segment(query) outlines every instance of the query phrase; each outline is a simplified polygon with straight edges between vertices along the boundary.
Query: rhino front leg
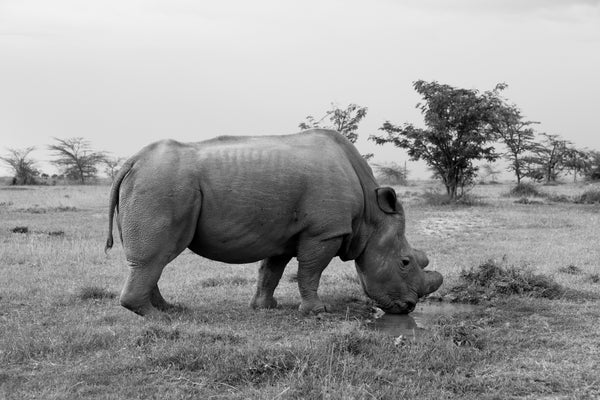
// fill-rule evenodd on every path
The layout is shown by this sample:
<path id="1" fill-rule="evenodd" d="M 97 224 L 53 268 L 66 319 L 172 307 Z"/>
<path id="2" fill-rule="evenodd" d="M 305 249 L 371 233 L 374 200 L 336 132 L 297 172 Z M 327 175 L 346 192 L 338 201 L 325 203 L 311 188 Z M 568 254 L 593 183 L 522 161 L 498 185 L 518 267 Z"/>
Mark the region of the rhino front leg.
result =
<path id="1" fill-rule="evenodd" d="M 251 308 L 274 308 L 277 306 L 277 302 L 272 295 L 280 280 L 286 266 L 292 257 L 288 256 L 276 256 L 274 257 L 270 257 L 262 261 L 259 269 L 257 287 L 256 292 L 251 302 Z"/>
<path id="2" fill-rule="evenodd" d="M 169 310 L 172 306 L 164 299 L 161 293 L 157 284 L 156 284 L 152 290 L 150 296 L 150 300 L 151 304 L 159 310 L 161 311 L 165 311 Z"/>
<path id="3" fill-rule="evenodd" d="M 319 313 L 327 311 L 327 307 L 320 299 L 317 293 L 321 275 L 333 257 L 337 254 L 342 243 L 342 238 L 336 238 L 325 240 L 307 240 L 300 243 L 298 254 L 298 284 L 301 297 L 301 304 L 299 308 L 303 314 L 315 313 Z"/>

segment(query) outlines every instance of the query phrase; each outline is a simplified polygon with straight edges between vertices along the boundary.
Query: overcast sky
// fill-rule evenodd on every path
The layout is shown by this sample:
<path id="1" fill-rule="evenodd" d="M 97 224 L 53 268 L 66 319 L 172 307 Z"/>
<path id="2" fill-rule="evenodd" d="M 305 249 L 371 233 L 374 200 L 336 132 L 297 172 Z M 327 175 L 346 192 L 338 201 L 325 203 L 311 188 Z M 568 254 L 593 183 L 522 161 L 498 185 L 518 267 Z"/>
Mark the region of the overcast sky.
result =
<path id="1" fill-rule="evenodd" d="M 364 1 L 344 0 L 162 1 L 140 0 L 0 0 L 0 154 L 8 147 L 38 146 L 34 158 L 48 159 L 45 147 L 56 137 L 84 136 L 98 149 L 127 157 L 148 143 L 163 138 L 197 141 L 223 134 L 245 135 L 294 133 L 306 115 L 320 116 L 333 103 L 343 106 L 353 102 L 370 109 L 359 131 L 359 151 L 376 153 L 376 160 L 405 161 L 403 153 L 391 147 L 378 147 L 365 141 L 385 121 L 422 123 L 415 105 L 420 99 L 411 86 L 416 79 L 433 80 L 461 87 L 488 90 L 503 81 L 510 86 L 503 94 L 520 107 L 527 118 L 542 123 L 537 130 L 560 135 L 579 146 L 600 150 L 600 0 L 488 0 Z"/>

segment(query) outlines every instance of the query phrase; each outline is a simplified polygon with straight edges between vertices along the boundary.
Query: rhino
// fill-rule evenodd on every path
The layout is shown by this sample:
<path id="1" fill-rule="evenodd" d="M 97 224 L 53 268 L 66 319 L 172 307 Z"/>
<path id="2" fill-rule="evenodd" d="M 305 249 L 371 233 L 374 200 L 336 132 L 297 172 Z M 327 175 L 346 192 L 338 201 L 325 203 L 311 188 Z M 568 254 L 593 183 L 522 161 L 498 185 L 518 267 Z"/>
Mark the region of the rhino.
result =
<path id="1" fill-rule="evenodd" d="M 317 294 L 321 273 L 335 256 L 344 261 L 354 260 L 360 283 L 366 295 L 375 301 L 380 308 L 389 313 L 410 313 L 420 298 L 437 290 L 443 280 L 441 273 L 423 270 L 430 263 L 424 252 L 411 248 L 405 236 L 405 213 L 393 188 L 378 186 L 371 169 L 355 148 L 343 135 L 331 130 L 314 129 L 290 135 L 242 137 L 224 136 L 196 143 L 183 143 L 173 140 L 163 140 L 146 146 L 126 162 L 115 178 L 110 194 L 108 234 L 105 251 L 113 246 L 113 218 L 116 221 L 130 272 L 120 295 L 120 305 L 142 316 L 159 315 L 170 307 L 161 294 L 158 284 L 163 268 L 187 248 L 203 257 L 226 263 L 250 263 L 260 261 L 256 291 L 250 304 L 254 308 L 273 308 L 278 305 L 273 295 L 288 262 L 295 256 L 298 262 L 297 280 L 301 299 L 299 308 L 302 313 L 319 313 L 328 310 Z"/>

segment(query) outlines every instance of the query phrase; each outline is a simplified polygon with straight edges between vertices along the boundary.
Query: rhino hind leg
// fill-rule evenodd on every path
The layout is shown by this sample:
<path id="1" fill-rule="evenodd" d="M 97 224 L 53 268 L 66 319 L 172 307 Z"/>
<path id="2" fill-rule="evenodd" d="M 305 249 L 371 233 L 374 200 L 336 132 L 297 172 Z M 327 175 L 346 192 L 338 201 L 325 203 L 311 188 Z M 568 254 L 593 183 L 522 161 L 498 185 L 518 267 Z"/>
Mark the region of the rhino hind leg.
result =
<path id="1" fill-rule="evenodd" d="M 277 306 L 277 302 L 272 295 L 280 280 L 286 266 L 292 257 L 283 255 L 279 256 L 270 257 L 262 261 L 259 269 L 256 293 L 255 294 L 251 302 L 251 308 L 274 308 Z"/>
<path id="2" fill-rule="evenodd" d="M 300 242 L 298 253 L 298 284 L 301 297 L 301 304 L 299 309 L 303 314 L 327 312 L 328 306 L 321 301 L 317 293 L 321 275 L 333 257 L 337 254 L 342 243 L 342 238 L 334 238 L 325 240 L 309 239 Z"/>
<path id="3" fill-rule="evenodd" d="M 156 305 L 163 307 L 167 304 L 159 293 L 157 283 L 165 265 L 142 265 L 130 263 L 130 273 L 121 293 L 120 302 L 122 306 L 142 316 L 150 316 L 154 314 L 158 311 Z M 159 296 L 162 301 L 159 300 Z"/>

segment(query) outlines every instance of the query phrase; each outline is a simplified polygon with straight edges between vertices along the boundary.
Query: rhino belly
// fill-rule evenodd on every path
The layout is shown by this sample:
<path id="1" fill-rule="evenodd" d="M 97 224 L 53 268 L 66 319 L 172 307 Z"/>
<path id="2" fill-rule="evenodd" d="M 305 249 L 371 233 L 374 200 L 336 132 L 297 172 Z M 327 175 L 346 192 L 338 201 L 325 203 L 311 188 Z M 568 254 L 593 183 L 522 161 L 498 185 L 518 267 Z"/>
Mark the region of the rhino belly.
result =
<path id="1" fill-rule="evenodd" d="M 262 224 L 250 223 L 244 220 L 232 220 L 206 221 L 201 218 L 197 226 L 194 238 L 188 247 L 197 254 L 216 261 L 238 264 L 255 262 L 273 256 L 285 254 L 295 256 L 297 245 L 298 234 L 294 234 L 294 229 L 290 226 L 284 226 L 276 221 L 272 221 Z"/>

